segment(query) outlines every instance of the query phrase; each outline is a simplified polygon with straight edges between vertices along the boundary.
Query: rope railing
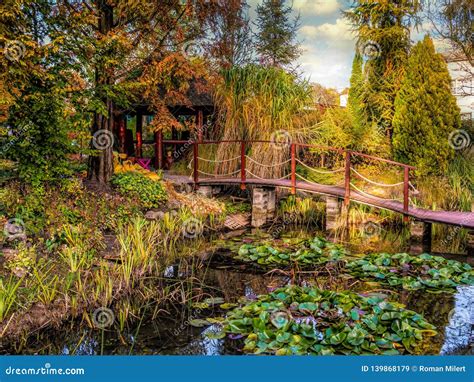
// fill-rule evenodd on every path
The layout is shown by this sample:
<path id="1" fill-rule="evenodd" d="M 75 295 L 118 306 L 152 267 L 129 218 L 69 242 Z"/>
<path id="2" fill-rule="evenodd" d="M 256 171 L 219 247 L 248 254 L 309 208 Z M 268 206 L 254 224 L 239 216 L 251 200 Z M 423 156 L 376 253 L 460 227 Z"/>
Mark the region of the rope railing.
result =
<path id="1" fill-rule="evenodd" d="M 299 164 L 311 172 L 326 175 L 344 172 L 344 202 L 347 206 L 351 199 L 351 189 L 355 190 L 358 194 L 379 200 L 394 201 L 400 201 L 397 199 L 380 197 L 366 192 L 357 186 L 351 179 L 351 175 L 361 180 L 377 187 L 390 188 L 398 187 L 403 185 L 403 212 L 407 218 L 409 210 L 409 204 L 413 202 L 410 198 L 410 192 L 417 193 L 419 192 L 410 181 L 410 172 L 414 167 L 387 159 L 376 157 L 366 154 L 338 148 L 318 146 L 308 144 L 296 143 L 289 144 L 290 152 L 290 158 L 281 162 L 269 164 L 262 163 L 251 157 L 248 153 L 249 144 L 260 143 L 273 143 L 269 141 L 259 141 L 230 140 L 226 141 L 193 141 L 193 160 L 189 165 L 193 164 L 193 179 L 197 188 L 199 181 L 199 174 L 222 178 L 240 173 L 241 188 L 245 189 L 247 183 L 251 183 L 252 179 L 271 181 L 276 181 L 290 178 L 290 182 L 286 186 L 290 187 L 293 195 L 298 187 L 304 189 L 304 185 L 296 182 L 297 178 L 309 184 L 319 186 L 320 184 L 313 181 L 298 173 L 295 165 Z M 353 167 L 354 161 L 351 156 L 356 156 L 403 168 L 403 181 L 395 183 L 388 183 L 378 182 L 364 175 Z M 321 168 L 313 168 L 298 157 L 298 153 L 314 147 L 345 156 L 344 167 L 331 170 L 324 166 L 323 160 Z M 240 156 L 222 160 L 203 158 L 199 156 L 199 145 L 220 144 L 222 143 L 233 143 L 240 144 Z M 199 161 L 218 164 L 238 161 L 240 159 L 240 168 L 226 174 L 209 173 L 199 169 Z M 290 163 L 290 173 L 280 178 L 265 178 L 254 173 L 259 173 L 252 168 L 253 172 L 247 168 L 247 161 L 256 167 L 269 169 L 284 166 Z"/>
<path id="2" fill-rule="evenodd" d="M 366 177 L 360 173 L 352 167 L 349 169 L 354 172 L 357 176 L 367 182 L 377 186 L 384 187 L 396 187 L 404 184 L 404 182 L 402 182 L 391 184 L 379 183 L 371 180 Z"/>
<path id="3" fill-rule="evenodd" d="M 258 162 L 249 156 L 247 155 L 244 156 L 252 162 L 263 167 L 271 168 L 281 166 L 290 162 L 292 160 L 290 159 L 289 159 L 285 161 L 278 163 L 270 165 L 268 165 Z"/>
<path id="4" fill-rule="evenodd" d="M 317 173 L 324 174 L 329 174 L 341 172 L 346 170 L 344 168 L 340 168 L 340 169 L 326 171 L 313 168 L 309 166 L 296 157 L 295 160 L 299 163 L 308 169 Z"/>
<path id="5" fill-rule="evenodd" d="M 401 201 L 398 199 L 388 198 L 384 198 L 376 196 L 377 195 L 370 194 L 364 191 L 359 188 L 353 183 L 351 181 L 350 185 L 359 193 L 368 197 L 375 198 L 380 200 L 393 201 Z"/>

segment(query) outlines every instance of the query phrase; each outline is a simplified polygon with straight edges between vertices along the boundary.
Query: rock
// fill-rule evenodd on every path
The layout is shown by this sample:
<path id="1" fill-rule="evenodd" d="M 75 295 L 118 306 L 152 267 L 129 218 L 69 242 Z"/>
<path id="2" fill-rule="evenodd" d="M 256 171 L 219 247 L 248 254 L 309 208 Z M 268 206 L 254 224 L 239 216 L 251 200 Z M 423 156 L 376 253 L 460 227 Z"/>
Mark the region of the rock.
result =
<path id="1" fill-rule="evenodd" d="M 165 213 L 162 211 L 157 211 L 149 210 L 151 211 L 147 211 L 145 215 L 145 219 L 150 220 L 160 220 L 164 218 Z"/>
<path id="2" fill-rule="evenodd" d="M 18 250 L 10 248 L 4 248 L 2 251 L 2 253 L 6 260 L 10 261 L 16 258 L 18 254 Z"/>
<path id="3" fill-rule="evenodd" d="M 180 208 L 181 207 L 181 203 L 178 200 L 174 199 L 170 199 L 167 204 L 168 208 L 171 210 L 175 210 Z"/>

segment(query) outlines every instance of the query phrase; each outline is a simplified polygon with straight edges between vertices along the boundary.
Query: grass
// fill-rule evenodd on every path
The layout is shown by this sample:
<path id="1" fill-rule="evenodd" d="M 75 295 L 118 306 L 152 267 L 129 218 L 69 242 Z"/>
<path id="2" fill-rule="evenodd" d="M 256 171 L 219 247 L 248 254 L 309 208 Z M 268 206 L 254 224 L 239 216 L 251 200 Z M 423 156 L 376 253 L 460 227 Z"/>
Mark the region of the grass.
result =
<path id="1" fill-rule="evenodd" d="M 11 275 L 8 280 L 0 278 L 0 322 L 6 318 L 17 301 L 18 296 L 16 292 L 20 285 L 23 279 L 17 279 Z"/>

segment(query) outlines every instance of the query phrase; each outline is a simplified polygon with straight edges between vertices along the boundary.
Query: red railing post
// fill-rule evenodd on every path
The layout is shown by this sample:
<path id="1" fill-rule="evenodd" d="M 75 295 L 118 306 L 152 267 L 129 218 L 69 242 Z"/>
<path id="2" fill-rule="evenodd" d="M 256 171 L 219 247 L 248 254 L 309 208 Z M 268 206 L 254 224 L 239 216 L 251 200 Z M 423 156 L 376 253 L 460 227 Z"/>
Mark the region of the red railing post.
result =
<path id="1" fill-rule="evenodd" d="M 196 190 L 198 187 L 198 180 L 199 182 L 198 175 L 199 177 L 198 168 L 198 144 L 200 144 L 196 141 L 194 141 L 193 150 L 193 172 L 194 186 Z"/>
<path id="2" fill-rule="evenodd" d="M 245 141 L 242 141 L 241 144 L 241 190 L 245 190 L 246 188 L 246 183 L 245 185 L 246 179 L 246 150 Z"/>
<path id="3" fill-rule="evenodd" d="M 292 143 L 290 148 L 291 152 L 291 186 L 292 184 L 291 192 L 294 196 L 296 193 L 296 144 Z"/>
<path id="4" fill-rule="evenodd" d="M 409 199 L 409 167 L 405 166 L 404 169 L 404 192 L 403 190 L 404 196 L 403 208 L 404 214 L 404 221 L 408 223 L 408 219 Z"/>
<path id="5" fill-rule="evenodd" d="M 350 170 L 351 164 L 351 153 L 350 151 L 346 151 L 345 162 L 345 192 L 344 203 L 346 206 L 349 205 L 350 199 L 350 180 L 351 174 Z"/>

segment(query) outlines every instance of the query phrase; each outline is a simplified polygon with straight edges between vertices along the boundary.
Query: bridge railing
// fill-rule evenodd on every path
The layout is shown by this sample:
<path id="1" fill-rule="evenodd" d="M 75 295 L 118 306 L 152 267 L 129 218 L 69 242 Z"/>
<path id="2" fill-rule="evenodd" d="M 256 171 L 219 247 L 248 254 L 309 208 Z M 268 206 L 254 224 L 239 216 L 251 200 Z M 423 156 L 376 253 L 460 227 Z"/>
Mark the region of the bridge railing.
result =
<path id="1" fill-rule="evenodd" d="M 350 202 L 352 189 L 356 190 L 358 194 L 365 194 L 369 196 L 377 198 L 378 197 L 367 193 L 357 187 L 353 182 L 354 177 L 382 187 L 391 187 L 403 185 L 403 212 L 407 215 L 409 208 L 409 201 L 410 187 L 413 187 L 410 182 L 410 172 L 415 167 L 398 162 L 354 151 L 328 146 L 299 143 L 282 143 L 289 152 L 289 168 L 290 188 L 292 193 L 295 194 L 298 187 L 297 174 L 297 163 L 302 163 L 298 157 L 298 153 L 306 149 L 313 149 L 330 152 L 343 156 L 343 168 L 337 171 L 344 172 L 344 202 L 346 205 Z M 199 147 L 205 145 L 235 144 L 240 146 L 238 155 L 240 159 L 237 170 L 233 171 L 232 178 L 240 180 L 241 189 L 246 189 L 246 184 L 251 182 L 252 178 L 248 177 L 248 170 L 247 159 L 253 160 L 247 155 L 247 151 L 254 143 L 262 143 L 275 144 L 275 142 L 264 140 L 216 140 L 198 141 L 190 140 L 186 141 L 170 140 L 164 140 L 163 144 L 184 145 L 193 146 L 193 162 L 192 173 L 193 181 L 197 188 L 200 181 L 200 160 L 204 160 L 210 162 L 219 162 L 216 160 L 205 159 L 199 156 Z M 355 166 L 356 158 L 361 158 L 398 167 L 403 170 L 403 181 L 395 184 L 382 184 L 369 179 L 356 170 Z M 270 181 L 276 179 L 267 179 Z"/>

